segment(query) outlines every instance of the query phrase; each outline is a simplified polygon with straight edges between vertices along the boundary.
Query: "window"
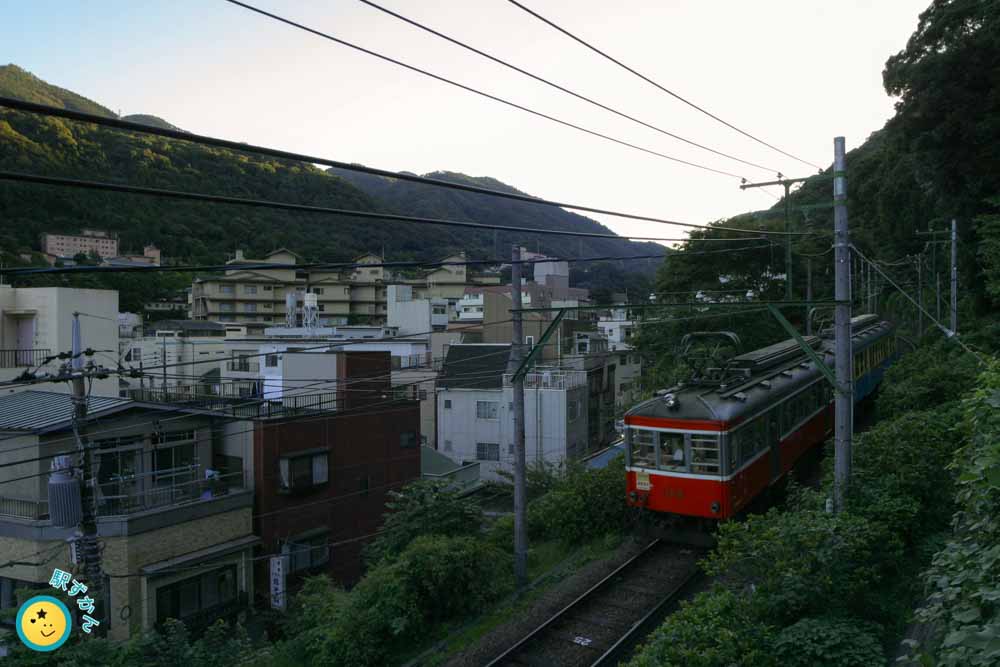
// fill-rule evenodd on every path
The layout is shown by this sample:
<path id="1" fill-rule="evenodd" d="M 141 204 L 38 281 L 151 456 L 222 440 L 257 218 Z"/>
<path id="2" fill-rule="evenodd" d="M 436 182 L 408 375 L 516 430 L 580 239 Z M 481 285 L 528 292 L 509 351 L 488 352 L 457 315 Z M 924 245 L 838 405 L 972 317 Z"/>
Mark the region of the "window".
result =
<path id="1" fill-rule="evenodd" d="M 311 288 L 311 292 L 314 294 L 321 295 L 325 292 L 323 288 L 312 287 L 314 288 Z"/>
<path id="2" fill-rule="evenodd" d="M 245 303 L 244 306 L 244 311 L 248 313 L 257 313 L 257 303 Z"/>
<path id="3" fill-rule="evenodd" d="M 444 402 L 444 409 L 451 409 L 452 407 L 452 401 L 449 399 L 445 399 Z"/>
<path id="4" fill-rule="evenodd" d="M 444 443 L 444 451 L 448 452 L 452 452 L 453 450 L 453 444 L 451 440 L 445 440 Z"/>
<path id="5" fill-rule="evenodd" d="M 325 311 L 325 304 L 319 304 L 317 305 L 318 311 Z"/>
<path id="6" fill-rule="evenodd" d="M 428 396 L 428 393 L 426 389 L 419 389 L 418 392 L 418 400 L 423 401 L 427 400 Z"/>
<path id="7" fill-rule="evenodd" d="M 653 431 L 638 429 L 630 429 L 631 439 L 631 465 L 639 467 L 655 468 L 655 445 L 656 433 Z"/>
<path id="8" fill-rule="evenodd" d="M 432 314 L 437 315 L 443 315 L 447 314 L 446 311 L 446 306 L 436 305 L 432 307 Z"/>
<path id="9" fill-rule="evenodd" d="M 720 473 L 719 448 L 719 438 L 715 435 L 699 435 L 691 435 L 691 471 L 694 473 L 716 475 Z"/>
<path id="10" fill-rule="evenodd" d="M 278 354 L 274 353 L 269 354 L 265 355 L 265 366 L 272 368 L 277 367 L 278 363 Z"/>
<path id="11" fill-rule="evenodd" d="M 268 292 L 269 291 L 273 291 L 273 287 L 270 285 L 266 285 L 262 286 L 262 291 Z"/>
<path id="12" fill-rule="evenodd" d="M 223 314 L 218 317 L 218 321 L 223 322 L 231 322 L 235 321 L 235 317 L 233 315 L 229 314 Z"/>
<path id="13" fill-rule="evenodd" d="M 230 303 L 219 303 L 219 311 L 225 313 L 230 312 L 234 312 L 234 304 Z"/>
<path id="14" fill-rule="evenodd" d="M 476 401 L 476 419 L 495 420 L 498 418 L 498 402 L 494 401 Z"/>
<path id="15" fill-rule="evenodd" d="M 288 556 L 288 572 L 300 572 L 310 570 L 322 566 L 329 562 L 330 549 L 329 544 L 329 534 L 326 530 L 315 534 L 289 539 L 283 546 L 283 553 Z"/>
<path id="16" fill-rule="evenodd" d="M 525 345 L 530 346 L 534 346 L 534 336 L 525 336 Z"/>
<path id="17" fill-rule="evenodd" d="M 257 285 L 244 285 L 244 293 L 249 295 L 253 295 L 257 294 Z"/>
<path id="18" fill-rule="evenodd" d="M 220 294 L 225 294 L 229 295 L 234 294 L 235 290 L 234 289 L 234 285 L 228 284 L 221 284 L 217 287 Z"/>
<path id="19" fill-rule="evenodd" d="M 279 458 L 280 486 L 281 490 L 287 492 L 305 490 L 328 483 L 328 451 L 292 456 Z"/>
<path id="20" fill-rule="evenodd" d="M 476 459 L 482 461 L 499 461 L 499 443 L 476 443 Z"/>
<path id="21" fill-rule="evenodd" d="M 201 612 L 211 610 L 233 602 L 237 598 L 236 575 L 236 565 L 230 565 L 159 588 L 156 592 L 157 622 L 161 623 L 170 618 L 182 620 L 192 617 Z"/>
<path id="22" fill-rule="evenodd" d="M 399 443 L 400 448 L 416 448 L 419 441 L 418 434 L 414 432 L 405 432 L 400 434 Z"/>
<path id="23" fill-rule="evenodd" d="M 567 412 L 568 414 L 568 421 L 574 421 L 579 418 L 580 414 L 580 404 L 577 400 L 573 400 L 568 402 Z"/>
<path id="24" fill-rule="evenodd" d="M 659 444 L 660 460 L 659 469 L 680 472 L 686 471 L 684 434 L 662 432 L 658 434 L 659 436 Z"/>
<path id="25" fill-rule="evenodd" d="M 265 309 L 269 310 L 273 310 L 273 306 L 274 307 L 272 303 L 265 303 L 264 306 Z"/>

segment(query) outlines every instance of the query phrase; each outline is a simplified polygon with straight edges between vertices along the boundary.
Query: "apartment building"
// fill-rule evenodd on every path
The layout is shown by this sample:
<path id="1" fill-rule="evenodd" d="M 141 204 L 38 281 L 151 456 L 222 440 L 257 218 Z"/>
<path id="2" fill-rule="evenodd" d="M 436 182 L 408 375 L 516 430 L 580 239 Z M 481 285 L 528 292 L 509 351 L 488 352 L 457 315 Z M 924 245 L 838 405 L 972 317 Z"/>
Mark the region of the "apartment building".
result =
<path id="1" fill-rule="evenodd" d="M 479 476 L 484 480 L 502 480 L 502 472 L 512 472 L 514 459 L 513 414 L 513 394 L 508 366 L 511 345 L 473 344 L 458 344 L 449 347 L 437 388 L 437 451 L 460 464 L 479 462 Z M 526 458 L 529 463 L 557 465 L 568 459 L 576 459 L 586 454 L 588 441 L 587 376 L 584 372 L 552 367 L 536 367 L 525 377 L 525 436 Z"/>
<path id="2" fill-rule="evenodd" d="M 119 255 L 119 245 L 117 236 L 112 235 L 103 230 L 83 229 L 79 235 L 43 233 L 40 238 L 40 246 L 43 253 L 57 257 L 66 257 L 71 258 L 80 253 L 87 254 L 95 253 L 103 259 L 110 259 Z"/>
<path id="3" fill-rule="evenodd" d="M 308 293 L 316 294 L 319 326 L 332 326 L 359 323 L 385 325 L 387 317 L 387 289 L 390 284 L 409 285 L 414 299 L 443 298 L 452 309 L 461 297 L 466 284 L 498 284 L 499 277 L 491 275 L 474 275 L 464 266 L 444 266 L 417 276 L 395 274 L 381 266 L 383 259 L 374 253 L 355 258 L 356 268 L 341 270 L 307 268 L 297 269 L 293 266 L 302 263 L 300 255 L 286 249 L 279 249 L 260 259 L 247 259 L 240 250 L 223 277 L 196 279 L 192 287 L 192 318 L 218 321 L 263 324 L 283 322 L 301 324 L 304 296 Z M 253 265 L 281 264 L 289 267 L 272 269 Z M 447 260 L 464 261 L 464 255 L 457 255 Z"/>
<path id="4" fill-rule="evenodd" d="M 122 340 L 120 362 L 123 368 L 139 372 L 139 377 L 123 377 L 120 382 L 121 395 L 143 400 L 142 392 L 148 390 L 178 394 L 207 392 L 220 383 L 220 365 L 226 358 L 226 327 L 220 323 L 189 320 L 161 320 L 146 325 L 144 335 Z M 161 396 L 150 400 L 160 400 Z"/>
<path id="5" fill-rule="evenodd" d="M 91 396 L 83 429 L 92 446 L 98 535 L 102 545 L 101 566 L 107 576 L 105 601 L 98 601 L 98 614 L 111 639 L 124 639 L 155 627 L 172 616 L 200 628 L 218 617 L 238 618 L 253 598 L 252 549 L 259 540 L 253 533 L 254 452 L 245 439 L 223 436 L 247 431 L 247 425 L 201 411 Z M 75 572 L 67 542 L 77 529 L 54 526 L 49 513 L 48 477 L 55 455 L 76 449 L 72 428 L 73 402 L 68 394 L 33 390 L 0 397 L 0 554 L 17 562 L 0 572 L 0 608 L 16 607 L 15 591 L 20 588 L 46 589 L 54 568 Z"/>
<path id="6" fill-rule="evenodd" d="M 614 306 L 608 315 L 601 316 L 598 321 L 599 330 L 607 337 L 609 351 L 615 359 L 617 369 L 616 376 L 615 404 L 618 412 L 626 408 L 641 398 L 641 357 L 634 348 L 632 340 L 637 328 L 637 322 L 630 317 L 627 308 Z"/>
<path id="7" fill-rule="evenodd" d="M 0 285 L 0 381 L 9 381 L 27 371 L 56 374 L 62 362 L 56 359 L 46 362 L 49 358 L 72 349 L 72 330 L 74 313 L 80 313 L 83 347 L 101 351 L 92 358 L 94 362 L 113 368 L 119 349 L 118 296 L 117 291 L 55 287 L 28 288 Z M 91 391 L 94 396 L 118 396 L 118 379 L 113 376 L 106 379 L 94 379 Z M 54 391 L 69 391 L 68 383 L 53 383 L 45 388 Z M 0 389 L 0 393 L 11 393 L 24 390 L 25 386 Z"/>

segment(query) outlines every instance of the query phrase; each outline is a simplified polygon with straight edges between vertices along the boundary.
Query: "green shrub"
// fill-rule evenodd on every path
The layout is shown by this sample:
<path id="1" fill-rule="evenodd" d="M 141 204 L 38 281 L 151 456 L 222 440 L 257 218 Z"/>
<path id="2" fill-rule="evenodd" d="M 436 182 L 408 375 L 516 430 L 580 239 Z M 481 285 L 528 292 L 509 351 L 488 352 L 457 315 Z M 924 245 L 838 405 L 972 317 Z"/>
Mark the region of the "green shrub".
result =
<path id="1" fill-rule="evenodd" d="M 528 511 L 529 536 L 559 539 L 572 544 L 582 543 L 599 535 L 621 533 L 626 509 L 624 460 L 619 456 L 602 469 L 588 469 L 581 466 L 570 466 L 549 492 L 529 504 Z"/>
<path id="2" fill-rule="evenodd" d="M 774 642 L 774 656 L 781 667 L 871 667 L 886 663 L 878 638 L 878 630 L 866 624 L 842 618 L 805 618 L 781 630 Z"/>
<path id="3" fill-rule="evenodd" d="M 692 601 L 682 604 L 681 609 L 670 616 L 650 637 L 629 665 L 633 667 L 716 667 L 732 665 L 747 667 L 770 667 L 775 664 L 771 658 L 771 645 L 777 629 L 764 622 L 746 598 L 724 588 L 698 594 Z"/>

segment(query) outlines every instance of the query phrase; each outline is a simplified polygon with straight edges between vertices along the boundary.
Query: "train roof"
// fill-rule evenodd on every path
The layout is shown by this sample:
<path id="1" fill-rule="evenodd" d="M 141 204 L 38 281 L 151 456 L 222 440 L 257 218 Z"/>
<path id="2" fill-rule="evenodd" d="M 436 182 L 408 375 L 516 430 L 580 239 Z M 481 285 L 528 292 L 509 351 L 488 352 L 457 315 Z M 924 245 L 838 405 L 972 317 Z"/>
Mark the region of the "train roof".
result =
<path id="1" fill-rule="evenodd" d="M 790 339 L 732 358 L 723 381 L 712 385 L 700 384 L 681 385 L 668 390 L 667 396 L 659 396 L 637 404 L 626 413 L 626 422 L 637 423 L 633 418 L 643 418 L 722 423 L 723 428 L 736 425 L 762 411 L 772 404 L 812 383 L 820 376 L 820 372 L 794 339 Z M 892 325 L 874 316 L 864 315 L 852 319 L 854 349 L 862 349 L 892 332 Z M 805 337 L 806 343 L 812 347 L 828 367 L 833 367 L 833 339 L 824 337 Z M 672 397 L 674 404 L 668 406 L 667 397 Z M 708 430 L 718 430 L 719 426 L 715 424 Z"/>

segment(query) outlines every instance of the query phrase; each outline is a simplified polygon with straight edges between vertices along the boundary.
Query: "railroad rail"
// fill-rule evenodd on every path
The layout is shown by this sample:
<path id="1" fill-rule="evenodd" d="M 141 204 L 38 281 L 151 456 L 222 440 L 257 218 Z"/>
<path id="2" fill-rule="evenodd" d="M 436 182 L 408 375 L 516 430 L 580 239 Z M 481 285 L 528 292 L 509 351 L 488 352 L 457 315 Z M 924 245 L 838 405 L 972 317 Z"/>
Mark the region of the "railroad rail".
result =
<path id="1" fill-rule="evenodd" d="M 489 663 L 487 667 L 555 667 L 613 665 L 624 656 L 659 613 L 680 596 L 698 576 L 697 560 L 703 551 L 657 539 Z"/>

